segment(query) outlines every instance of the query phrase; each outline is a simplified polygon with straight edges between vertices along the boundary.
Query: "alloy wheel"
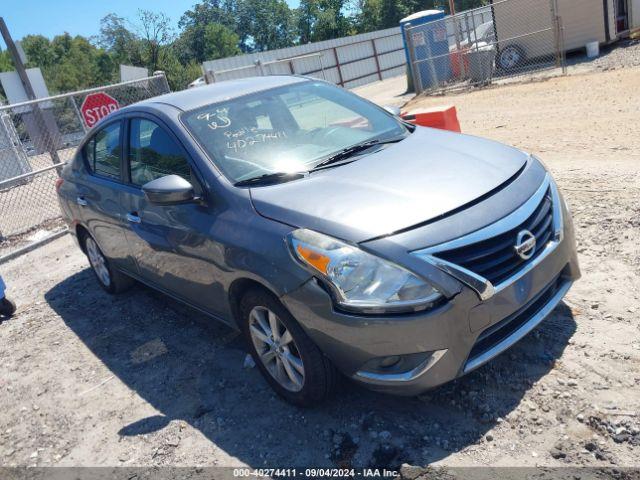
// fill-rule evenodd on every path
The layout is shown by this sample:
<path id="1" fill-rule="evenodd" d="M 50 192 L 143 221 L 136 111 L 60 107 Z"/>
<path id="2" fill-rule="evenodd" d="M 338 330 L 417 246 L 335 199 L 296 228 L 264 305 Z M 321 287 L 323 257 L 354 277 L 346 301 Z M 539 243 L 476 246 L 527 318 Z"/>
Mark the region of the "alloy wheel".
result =
<path id="1" fill-rule="evenodd" d="M 89 260 L 91 265 L 100 281 L 104 286 L 109 287 L 111 283 L 111 279 L 109 271 L 106 264 L 106 260 L 93 238 L 89 237 L 86 240 L 86 247 Z"/>
<path id="2" fill-rule="evenodd" d="M 270 374 L 282 387 L 294 392 L 300 391 L 304 387 L 305 373 L 304 365 L 296 344 L 290 332 L 277 315 L 266 307 L 256 306 L 251 311 L 249 315 L 249 330 L 252 341 L 260 360 Z"/>
<path id="3" fill-rule="evenodd" d="M 506 70 L 514 68 L 519 64 L 522 59 L 521 55 L 517 48 L 512 46 L 508 46 L 502 51 L 500 55 L 500 66 Z"/>

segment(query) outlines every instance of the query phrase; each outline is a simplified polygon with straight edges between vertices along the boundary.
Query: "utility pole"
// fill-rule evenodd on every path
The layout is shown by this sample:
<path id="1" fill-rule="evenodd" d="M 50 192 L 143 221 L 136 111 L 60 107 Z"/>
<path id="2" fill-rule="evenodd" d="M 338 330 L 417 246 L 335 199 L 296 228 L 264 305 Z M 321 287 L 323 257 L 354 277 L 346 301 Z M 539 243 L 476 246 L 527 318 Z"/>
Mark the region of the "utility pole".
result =
<path id="1" fill-rule="evenodd" d="M 29 100 L 35 100 L 36 96 L 27 74 L 27 73 L 17 48 L 11 36 L 4 20 L 1 16 L 0 19 L 0 31 L 11 56 L 17 72 L 23 84 L 26 93 Z"/>
<path id="2" fill-rule="evenodd" d="M 8 50 L 13 60 L 16 70 L 23 85 L 24 90 L 29 100 L 36 100 L 37 98 L 32 85 L 28 77 L 27 72 L 20 56 L 17 48 L 10 34 L 4 19 L 0 16 L 0 32 L 4 40 Z M 45 145 L 51 156 L 54 164 L 61 163 L 56 149 L 56 145 L 52 139 L 42 111 L 37 103 L 33 103 L 32 108 L 35 119 L 38 125 L 38 129 L 42 131 L 44 138 Z"/>

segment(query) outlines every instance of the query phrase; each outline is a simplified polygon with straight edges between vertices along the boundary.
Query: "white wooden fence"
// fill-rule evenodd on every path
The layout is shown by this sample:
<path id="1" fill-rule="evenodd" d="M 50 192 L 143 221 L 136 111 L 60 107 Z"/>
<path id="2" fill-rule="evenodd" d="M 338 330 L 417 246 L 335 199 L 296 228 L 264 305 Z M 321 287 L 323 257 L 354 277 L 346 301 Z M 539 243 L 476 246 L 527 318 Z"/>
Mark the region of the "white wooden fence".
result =
<path id="1" fill-rule="evenodd" d="M 267 74 L 298 74 L 319 77 L 347 88 L 352 88 L 380 80 L 404 74 L 406 66 L 406 61 L 401 31 L 398 27 L 383 30 L 275 50 L 260 52 L 204 62 L 203 67 L 204 71 L 210 73 L 209 77 L 218 81 Z"/>

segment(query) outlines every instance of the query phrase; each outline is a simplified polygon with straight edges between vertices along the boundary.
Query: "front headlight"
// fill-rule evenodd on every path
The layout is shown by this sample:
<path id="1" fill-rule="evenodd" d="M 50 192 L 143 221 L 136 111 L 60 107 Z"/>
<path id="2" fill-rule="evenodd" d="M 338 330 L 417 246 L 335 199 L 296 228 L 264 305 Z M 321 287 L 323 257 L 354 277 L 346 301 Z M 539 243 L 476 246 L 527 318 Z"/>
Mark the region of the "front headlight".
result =
<path id="1" fill-rule="evenodd" d="M 314 273 L 319 274 L 332 290 L 338 304 L 345 309 L 373 313 L 423 310 L 432 306 L 442 296 L 437 290 L 422 279 L 405 269 L 334 238 L 306 229 L 299 229 L 288 234 L 288 241 L 294 257 Z"/>

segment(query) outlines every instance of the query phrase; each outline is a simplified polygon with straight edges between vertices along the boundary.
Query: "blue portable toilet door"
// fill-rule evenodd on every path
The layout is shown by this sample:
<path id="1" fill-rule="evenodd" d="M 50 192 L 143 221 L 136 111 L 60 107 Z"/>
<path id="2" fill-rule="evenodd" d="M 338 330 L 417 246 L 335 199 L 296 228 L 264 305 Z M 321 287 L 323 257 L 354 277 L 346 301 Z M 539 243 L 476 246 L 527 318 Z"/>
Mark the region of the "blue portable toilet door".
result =
<path id="1" fill-rule="evenodd" d="M 445 83 L 452 77 L 449 55 L 449 46 L 444 11 L 438 10 L 427 10 L 407 17 L 401 21 L 402 30 L 409 29 L 409 42 L 413 45 L 405 45 L 407 57 L 411 59 L 407 48 L 413 47 L 417 70 L 415 77 L 421 84 L 420 90 L 425 90 Z M 411 70 L 415 68 L 408 59 Z"/>

